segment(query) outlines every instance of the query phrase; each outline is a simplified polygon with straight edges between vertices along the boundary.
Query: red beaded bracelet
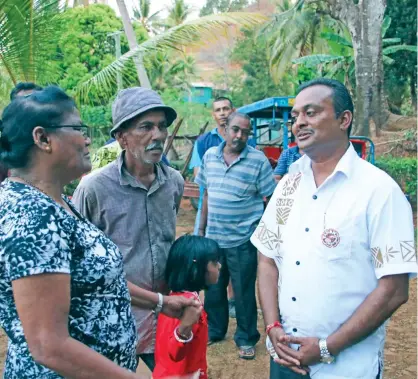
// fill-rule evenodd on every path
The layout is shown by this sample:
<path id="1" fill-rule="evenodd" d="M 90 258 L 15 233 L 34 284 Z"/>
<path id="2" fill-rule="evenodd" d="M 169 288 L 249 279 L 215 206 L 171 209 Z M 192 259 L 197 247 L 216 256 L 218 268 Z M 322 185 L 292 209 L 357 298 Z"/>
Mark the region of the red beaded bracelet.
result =
<path id="1" fill-rule="evenodd" d="M 276 328 L 282 328 L 282 324 L 278 321 L 275 322 L 271 324 L 267 325 L 266 330 L 266 334 L 268 335 L 271 330 L 271 329 Z"/>

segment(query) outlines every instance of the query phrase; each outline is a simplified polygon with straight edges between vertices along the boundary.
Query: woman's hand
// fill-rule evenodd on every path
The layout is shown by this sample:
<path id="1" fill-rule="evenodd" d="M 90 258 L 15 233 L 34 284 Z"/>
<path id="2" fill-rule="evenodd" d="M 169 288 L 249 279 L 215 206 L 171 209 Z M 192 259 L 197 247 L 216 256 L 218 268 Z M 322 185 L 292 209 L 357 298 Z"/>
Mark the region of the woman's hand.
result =
<path id="1" fill-rule="evenodd" d="M 197 309 L 201 308 L 201 303 L 194 298 L 187 298 L 183 296 L 163 296 L 163 302 L 162 313 L 170 317 L 176 318 L 180 319 L 182 317 L 184 310 L 188 307 L 196 308 Z"/>
<path id="2" fill-rule="evenodd" d="M 181 325 L 187 327 L 191 327 L 198 322 L 203 308 L 202 306 L 198 307 L 190 306 L 185 309 L 181 318 Z"/>

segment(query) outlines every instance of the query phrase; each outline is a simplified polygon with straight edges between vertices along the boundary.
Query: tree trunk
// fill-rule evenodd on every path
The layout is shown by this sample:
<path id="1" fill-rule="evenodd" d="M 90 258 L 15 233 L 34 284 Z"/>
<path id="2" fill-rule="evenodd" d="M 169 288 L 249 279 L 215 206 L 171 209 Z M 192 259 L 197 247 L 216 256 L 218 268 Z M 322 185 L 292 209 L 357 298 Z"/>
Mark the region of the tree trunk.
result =
<path id="1" fill-rule="evenodd" d="M 128 43 L 131 50 L 137 47 L 138 45 L 135 35 L 133 27 L 124 0 L 117 0 L 118 9 L 119 9 L 124 27 L 125 33 L 127 37 Z M 135 57 L 133 58 L 135 66 L 137 71 L 139 82 L 142 87 L 151 88 L 151 85 L 147 73 L 143 64 L 143 60 L 141 55 L 141 57 Z"/>
<path id="2" fill-rule="evenodd" d="M 340 19 L 346 24 L 352 37 L 355 65 L 356 88 L 355 95 L 355 116 L 353 134 L 366 136 L 370 134 L 369 126 L 371 119 L 375 123 L 377 135 L 385 124 L 389 116 L 388 105 L 384 94 L 383 77 L 382 45 L 381 32 L 383 19 L 386 6 L 386 0 L 359 0 L 356 5 L 353 0 L 326 0 L 330 5 L 330 12 L 334 18 Z"/>

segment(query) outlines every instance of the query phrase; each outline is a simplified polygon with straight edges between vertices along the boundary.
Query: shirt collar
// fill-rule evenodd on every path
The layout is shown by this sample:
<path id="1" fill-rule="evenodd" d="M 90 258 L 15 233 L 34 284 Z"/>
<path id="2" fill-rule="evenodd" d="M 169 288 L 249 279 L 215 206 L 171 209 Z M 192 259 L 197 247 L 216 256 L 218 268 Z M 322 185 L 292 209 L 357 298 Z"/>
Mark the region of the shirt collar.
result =
<path id="1" fill-rule="evenodd" d="M 223 159 L 223 150 L 226 145 L 226 141 L 223 141 L 217 148 L 216 154 L 218 158 Z M 246 158 L 248 154 L 249 150 L 248 145 L 246 145 L 242 152 L 240 154 L 238 158 L 238 160 Z"/>
<path id="2" fill-rule="evenodd" d="M 359 158 L 351 142 L 350 142 L 347 150 L 335 167 L 334 171 L 331 175 L 335 174 L 336 172 L 340 172 L 344 174 L 348 178 L 350 178 L 356 162 Z M 311 171 L 311 165 L 312 161 L 305 153 L 301 158 L 292 164 L 289 169 L 289 174 L 293 174 L 299 172 L 303 173 L 307 171 Z"/>
<path id="3" fill-rule="evenodd" d="M 121 151 L 123 152 L 118 156 L 117 160 L 117 164 L 119 175 L 119 181 L 122 186 L 126 186 L 128 185 L 132 187 L 143 188 L 147 190 L 137 179 L 130 174 L 124 165 L 125 155 L 125 151 Z M 165 165 L 160 163 L 155 164 L 156 172 L 156 177 L 149 191 L 153 190 L 155 185 L 160 186 L 167 180 L 167 174 Z"/>
<path id="4" fill-rule="evenodd" d="M 218 127 L 214 128 L 210 133 L 213 135 L 218 135 L 216 136 L 220 137 L 221 141 L 225 141 L 224 140 L 223 136 L 219 133 Z"/>

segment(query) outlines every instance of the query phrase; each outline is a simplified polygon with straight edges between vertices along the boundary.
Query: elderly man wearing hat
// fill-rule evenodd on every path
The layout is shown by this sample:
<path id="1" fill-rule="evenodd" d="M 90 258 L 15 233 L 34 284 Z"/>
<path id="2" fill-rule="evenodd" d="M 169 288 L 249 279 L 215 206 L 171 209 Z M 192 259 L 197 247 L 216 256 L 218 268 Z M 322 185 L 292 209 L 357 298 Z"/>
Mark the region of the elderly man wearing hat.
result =
<path id="1" fill-rule="evenodd" d="M 176 218 L 183 192 L 184 181 L 180 173 L 164 164 L 160 163 L 169 127 L 177 117 L 175 110 L 165 105 L 157 93 L 151 90 L 139 87 L 135 87 L 120 91 L 112 106 L 113 127 L 110 134 L 118 141 L 123 151 L 117 160 L 83 178 L 74 194 L 73 201 L 84 216 L 111 238 L 121 250 L 124 260 L 124 266 L 131 294 L 133 311 L 136 318 L 139 339 L 137 354 L 152 371 L 154 367 L 154 350 L 157 315 L 161 311 L 169 313 L 191 304 L 188 299 L 180 297 L 168 297 L 161 295 L 166 292 L 164 277 L 167 256 L 176 233 Z M 150 304 L 145 304 L 138 287 L 154 292 L 155 311 L 149 311 Z"/>

